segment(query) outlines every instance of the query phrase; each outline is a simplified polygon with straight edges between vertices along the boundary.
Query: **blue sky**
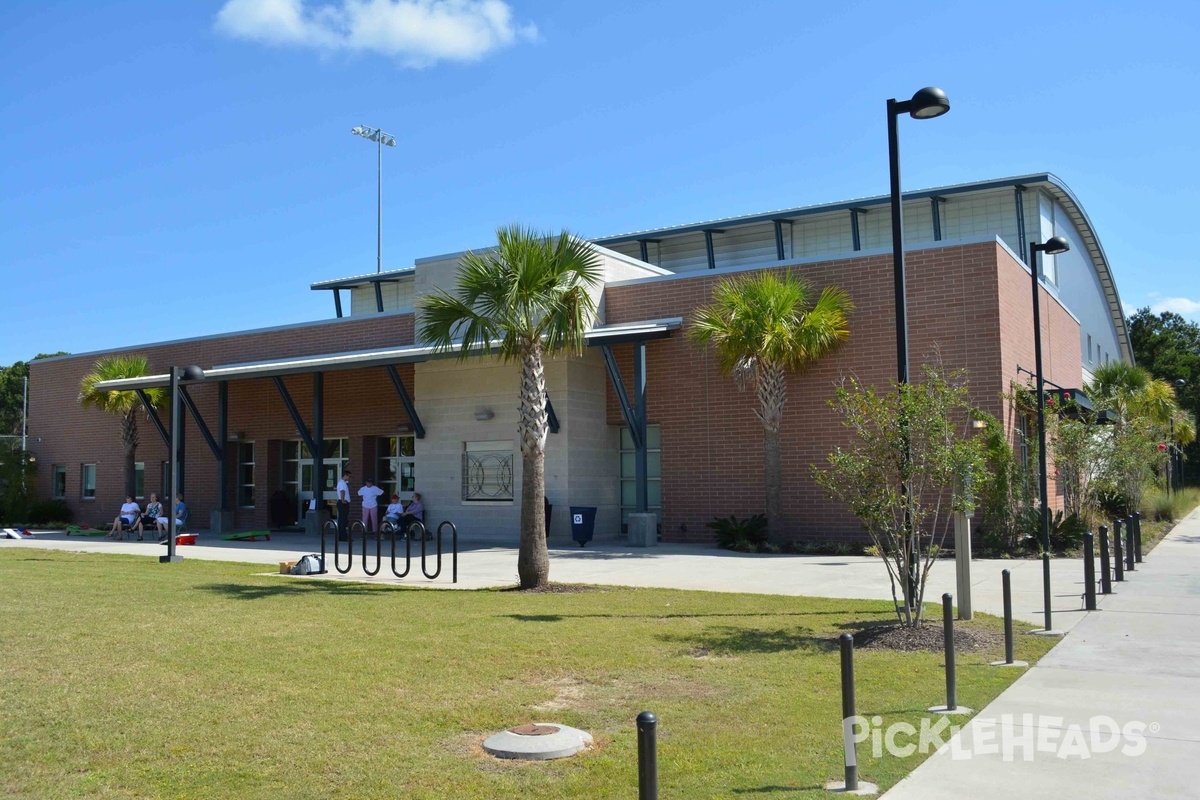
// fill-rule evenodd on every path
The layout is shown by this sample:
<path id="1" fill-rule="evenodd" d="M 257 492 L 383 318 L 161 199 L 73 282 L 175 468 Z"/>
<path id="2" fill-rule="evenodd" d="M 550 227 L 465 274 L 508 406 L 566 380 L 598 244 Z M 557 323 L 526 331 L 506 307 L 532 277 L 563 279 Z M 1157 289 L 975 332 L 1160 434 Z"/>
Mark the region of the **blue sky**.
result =
<path id="1" fill-rule="evenodd" d="M 912 189 L 1042 171 L 1055 172 L 1075 191 L 1098 229 L 1127 308 L 1149 305 L 1200 317 L 1193 234 L 1200 199 L 1198 7 L 1186 3 L 1021 2 L 993 3 L 625 2 L 325 0 L 325 6 L 299 0 L 0 3 L 0 274 L 4 322 L 0 366 L 45 351 L 79 352 L 331 317 L 331 295 L 307 289 L 312 281 L 375 271 L 376 146 L 349 133 L 354 125 L 382 126 L 398 143 L 384 153 L 384 269 L 410 265 L 414 258 L 488 245 L 499 225 L 513 222 L 593 236 L 887 192 L 885 101 L 931 84 L 947 90 L 953 111 L 933 122 L 901 121 L 904 187 Z"/>

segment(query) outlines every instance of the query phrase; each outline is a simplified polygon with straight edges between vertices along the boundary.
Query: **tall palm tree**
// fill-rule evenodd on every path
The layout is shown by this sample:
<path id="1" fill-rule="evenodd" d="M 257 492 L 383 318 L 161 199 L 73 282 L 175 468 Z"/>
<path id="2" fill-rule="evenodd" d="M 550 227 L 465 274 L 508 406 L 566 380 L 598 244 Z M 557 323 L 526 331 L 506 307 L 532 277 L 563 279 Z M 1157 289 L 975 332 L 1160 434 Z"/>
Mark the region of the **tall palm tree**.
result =
<path id="1" fill-rule="evenodd" d="M 713 291 L 713 304 L 696 310 L 688 336 L 697 344 L 714 347 L 721 372 L 734 378 L 740 388 L 755 388 L 760 406 L 755 412 L 764 429 L 764 470 L 768 536 L 780 537 L 782 477 L 780 431 L 787 390 L 787 373 L 800 371 L 810 363 L 830 353 L 849 336 L 848 317 L 854 307 L 847 292 L 837 287 L 824 287 L 816 301 L 810 304 L 812 291 L 808 283 L 793 273 L 762 272 L 721 282 Z"/>
<path id="2" fill-rule="evenodd" d="M 143 405 L 135 391 L 109 391 L 97 389 L 96 384 L 104 381 L 142 377 L 149 374 L 149 362 L 145 355 L 110 355 L 98 360 L 91 371 L 82 378 L 79 401 L 84 407 L 95 407 L 121 418 L 124 456 L 125 495 L 136 496 L 136 452 L 139 442 L 138 417 Z M 162 408 L 166 394 L 160 387 L 143 390 L 153 407 Z"/>
<path id="3" fill-rule="evenodd" d="M 493 348 L 503 361 L 521 363 L 518 433 L 522 458 L 521 521 L 518 569 L 521 588 L 535 588 L 548 584 L 549 562 L 544 533 L 545 453 L 547 426 L 543 356 L 560 352 L 582 355 L 585 329 L 592 323 L 597 306 L 589 290 L 601 281 L 600 259 L 590 245 L 563 230 L 557 237 L 515 225 L 497 230 L 498 248 L 485 253 L 468 253 L 461 258 L 455 294 L 440 289 L 421 299 L 421 338 L 443 351 L 459 346 L 459 359 L 489 355 Z"/>

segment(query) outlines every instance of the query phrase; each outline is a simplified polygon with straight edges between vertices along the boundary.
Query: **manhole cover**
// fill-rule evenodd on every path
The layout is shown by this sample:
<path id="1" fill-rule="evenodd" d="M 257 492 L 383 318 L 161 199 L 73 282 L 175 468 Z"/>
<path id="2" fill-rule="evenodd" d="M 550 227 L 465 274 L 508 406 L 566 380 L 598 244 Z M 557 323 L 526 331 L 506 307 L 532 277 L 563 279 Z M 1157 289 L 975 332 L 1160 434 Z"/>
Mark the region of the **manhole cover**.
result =
<path id="1" fill-rule="evenodd" d="M 483 749 L 497 758 L 536 760 L 558 759 L 572 756 L 590 746 L 593 740 L 587 732 L 569 726 L 543 723 L 535 723 L 522 725 L 494 734 L 483 742 Z"/>
<path id="2" fill-rule="evenodd" d="M 525 736 L 545 736 L 559 732 L 560 728 L 553 725 L 527 724 L 508 729 L 509 733 Z"/>

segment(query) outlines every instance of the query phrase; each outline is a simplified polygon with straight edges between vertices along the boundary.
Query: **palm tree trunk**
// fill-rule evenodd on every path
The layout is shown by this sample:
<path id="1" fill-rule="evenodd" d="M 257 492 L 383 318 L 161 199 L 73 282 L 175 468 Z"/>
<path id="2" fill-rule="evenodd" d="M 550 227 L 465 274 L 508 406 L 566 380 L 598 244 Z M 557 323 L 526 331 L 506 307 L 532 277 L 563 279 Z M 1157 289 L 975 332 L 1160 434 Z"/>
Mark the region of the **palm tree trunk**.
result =
<path id="1" fill-rule="evenodd" d="M 783 536 L 781 499 L 782 487 L 782 472 L 780 434 L 783 407 L 786 401 L 786 375 L 781 367 L 761 365 L 757 390 L 761 409 L 758 414 L 764 428 L 764 479 L 768 540 L 778 543 Z"/>
<path id="2" fill-rule="evenodd" d="M 136 413 L 136 406 L 125 413 L 122 422 L 122 438 L 124 449 L 124 472 L 125 494 L 131 497 L 136 497 L 136 452 L 138 445 L 138 435 Z"/>
<path id="3" fill-rule="evenodd" d="M 534 342 L 521 356 L 520 417 L 518 427 L 522 457 L 521 526 L 518 562 L 518 571 L 521 589 L 539 588 L 548 584 L 549 564 L 545 532 L 544 498 L 545 494 L 545 449 L 547 422 L 545 407 L 545 381 L 540 342 Z"/>

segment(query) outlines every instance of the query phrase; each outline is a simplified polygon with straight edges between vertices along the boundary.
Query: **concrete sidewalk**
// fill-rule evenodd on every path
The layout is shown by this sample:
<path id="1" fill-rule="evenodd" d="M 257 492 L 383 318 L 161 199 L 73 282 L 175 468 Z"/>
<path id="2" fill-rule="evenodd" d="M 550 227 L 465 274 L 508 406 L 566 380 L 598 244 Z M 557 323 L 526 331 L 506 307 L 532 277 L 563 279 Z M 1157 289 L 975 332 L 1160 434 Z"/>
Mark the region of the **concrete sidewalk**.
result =
<path id="1" fill-rule="evenodd" d="M 551 547 L 551 578 L 556 582 L 670 588 L 802 596 L 891 600 L 891 591 L 885 567 L 878 559 L 866 557 L 744 554 L 696 545 L 664 545 L 642 548 L 605 544 L 585 547 Z M 433 582 L 421 576 L 418 546 L 414 550 L 414 566 L 407 578 L 397 579 L 390 573 L 388 544 L 379 576 L 372 578 L 363 573 L 360 542 L 352 569 L 343 577 L 334 570 L 332 553 L 327 556 L 329 575 L 314 579 L 360 580 L 418 587 L 475 589 L 516 585 L 516 550 L 487 541 L 460 540 L 458 583 L 452 585 L 449 553 L 444 553 L 442 574 Z M 1001 570 L 1009 569 L 1012 574 L 1014 617 L 1035 628 L 1042 624 L 1042 581 L 1040 560 L 977 560 L 972 563 L 973 610 L 1002 616 Z M 237 561 L 263 565 L 265 571 L 277 571 L 278 563 L 320 550 L 319 538 L 300 534 L 275 534 L 270 542 L 231 542 L 201 533 L 197 545 L 177 548 L 186 559 Z M 41 547 L 81 552 L 140 555 L 157 558 L 166 548 L 149 542 L 117 541 L 49 533 L 24 541 L 0 540 L 0 547 Z M 1082 610 L 1082 562 L 1076 558 L 1052 561 L 1054 628 L 1068 631 L 1087 615 Z M 931 572 L 925 600 L 936 615 L 942 592 L 956 592 L 955 562 L 948 558 L 937 562 Z M 403 544 L 399 548 L 399 570 L 403 571 Z M 430 546 L 428 569 L 434 570 L 433 550 Z M 373 543 L 368 565 L 374 570 Z"/>
<path id="2" fill-rule="evenodd" d="M 1200 798 L 1200 512 L 1193 512 L 1115 589 L 1117 593 L 1100 599 L 1100 610 L 1086 615 L 1063 641 L 985 709 L 957 737 L 958 758 L 949 750 L 937 753 L 884 796 L 890 800 L 938 800 L 942 798 L 1090 798 Z M 1010 758 L 1003 757 L 1005 733 L 999 729 L 1005 715 L 1011 715 Z M 1093 746 L 1111 739 L 1118 745 L 1108 752 Z M 870 761 L 859 763 L 865 779 L 870 779 Z M 1122 730 L 1114 738 L 1109 718 Z M 1029 747 L 1019 740 L 1029 735 Z M 1000 752 L 986 753 L 995 744 Z"/>

